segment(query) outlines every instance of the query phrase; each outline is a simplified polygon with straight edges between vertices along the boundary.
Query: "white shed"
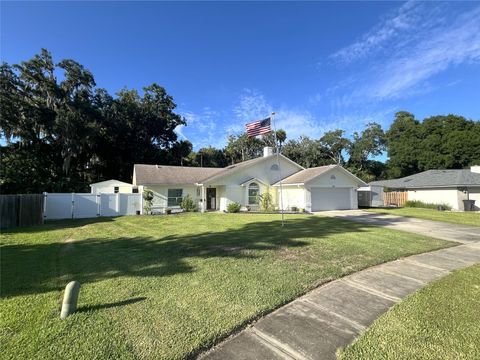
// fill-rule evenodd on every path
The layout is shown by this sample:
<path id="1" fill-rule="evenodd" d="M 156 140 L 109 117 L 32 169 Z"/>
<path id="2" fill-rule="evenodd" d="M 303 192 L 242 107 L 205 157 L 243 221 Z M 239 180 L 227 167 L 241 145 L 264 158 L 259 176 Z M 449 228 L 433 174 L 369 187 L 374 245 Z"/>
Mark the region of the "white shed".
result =
<path id="1" fill-rule="evenodd" d="M 92 194 L 109 193 L 134 193 L 138 192 L 137 187 L 131 184 L 117 180 L 112 179 L 96 183 L 90 184 L 91 192 Z"/>

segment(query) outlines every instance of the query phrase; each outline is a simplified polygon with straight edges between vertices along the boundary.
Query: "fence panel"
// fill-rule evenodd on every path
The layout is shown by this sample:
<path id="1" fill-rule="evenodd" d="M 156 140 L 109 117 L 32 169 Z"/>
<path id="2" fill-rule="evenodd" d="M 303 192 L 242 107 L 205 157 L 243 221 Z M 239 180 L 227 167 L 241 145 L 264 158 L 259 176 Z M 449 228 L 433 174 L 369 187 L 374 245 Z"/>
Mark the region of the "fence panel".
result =
<path id="1" fill-rule="evenodd" d="M 45 219 L 91 218 L 99 216 L 109 216 L 134 215 L 141 210 L 142 202 L 141 194 L 135 193 L 117 193 L 105 194 L 75 193 L 45 193 L 45 198 L 44 215 Z"/>
<path id="2" fill-rule="evenodd" d="M 127 193 L 124 193 L 120 194 L 120 199 L 118 215 L 135 215 L 137 211 L 140 211 L 141 205 L 141 195 L 132 193 L 133 194 Z"/>
<path id="3" fill-rule="evenodd" d="M 117 216 L 118 214 L 118 202 L 119 196 L 116 195 L 118 194 L 101 194 L 100 197 L 100 216 Z"/>
<path id="4" fill-rule="evenodd" d="M 43 223 L 43 210 L 44 194 L 23 194 L 19 195 L 18 224 L 20 227 L 38 225 Z"/>
<path id="5" fill-rule="evenodd" d="M 408 199 L 408 193 L 405 191 L 394 191 L 392 192 L 385 192 L 384 195 L 384 205 L 386 206 L 390 206 L 394 205 L 399 207 L 403 207 L 405 203 Z"/>
<path id="6" fill-rule="evenodd" d="M 45 202 L 44 217 L 49 220 L 56 219 L 60 219 L 73 218 L 73 202 L 73 197 L 71 193 L 45 193 Z"/>
<path id="7" fill-rule="evenodd" d="M 8 228 L 12 228 L 17 226 L 18 211 L 17 200 L 17 195 L 0 195 L 0 224 L 1 228 L 7 229 Z"/>
<path id="8" fill-rule="evenodd" d="M 0 227 L 4 229 L 11 228 L 18 226 L 29 226 L 43 224 L 43 194 L 16 194 L 14 195 L 0 195 Z"/>
<path id="9" fill-rule="evenodd" d="M 74 194 L 73 211 L 73 218 L 92 218 L 98 216 L 99 214 L 97 199 L 99 200 L 96 194 L 87 193 L 83 194 L 82 193 Z"/>

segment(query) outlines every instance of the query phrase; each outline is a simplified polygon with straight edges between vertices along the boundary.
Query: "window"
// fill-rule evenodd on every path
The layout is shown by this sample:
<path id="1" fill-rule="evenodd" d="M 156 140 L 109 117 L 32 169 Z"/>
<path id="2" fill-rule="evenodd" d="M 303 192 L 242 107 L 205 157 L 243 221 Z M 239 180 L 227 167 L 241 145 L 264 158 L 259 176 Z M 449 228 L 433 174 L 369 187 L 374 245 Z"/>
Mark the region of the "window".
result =
<path id="1" fill-rule="evenodd" d="M 248 188 L 248 204 L 251 205 L 255 205 L 259 204 L 259 200 L 258 196 L 260 195 L 260 191 L 259 186 L 258 184 L 253 182 L 253 183 L 250 184 Z"/>
<path id="2" fill-rule="evenodd" d="M 182 200 L 183 189 L 168 189 L 168 197 L 167 206 L 180 206 L 180 204 Z"/>
<path id="3" fill-rule="evenodd" d="M 114 193 L 119 193 L 119 188 L 120 187 L 116 186 L 114 188 Z"/>
<path id="4" fill-rule="evenodd" d="M 132 187 L 132 193 L 139 193 L 139 192 L 138 188 L 134 187 L 133 189 Z"/>

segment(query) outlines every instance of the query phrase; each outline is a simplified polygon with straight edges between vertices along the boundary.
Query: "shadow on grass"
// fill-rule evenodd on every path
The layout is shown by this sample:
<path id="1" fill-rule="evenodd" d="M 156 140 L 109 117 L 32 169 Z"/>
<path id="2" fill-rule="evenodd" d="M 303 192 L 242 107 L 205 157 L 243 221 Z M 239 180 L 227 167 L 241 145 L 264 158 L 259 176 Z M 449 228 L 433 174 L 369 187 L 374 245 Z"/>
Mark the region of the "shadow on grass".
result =
<path id="1" fill-rule="evenodd" d="M 2 234 L 11 234 L 26 233 L 24 234 L 33 233 L 50 231 L 57 230 L 62 230 L 81 227 L 89 224 L 109 222 L 115 221 L 114 220 L 119 217 L 99 217 L 95 218 L 75 219 L 47 220 L 43 225 L 39 225 L 27 227 L 19 227 L 8 229 L 1 229 Z"/>
<path id="2" fill-rule="evenodd" d="M 332 234 L 366 231 L 368 225 L 316 216 L 311 216 L 298 219 L 288 219 L 286 225 L 282 228 L 279 221 L 257 222 L 248 223 L 238 228 L 178 236 L 172 235 L 155 237 L 151 236 L 140 236 L 132 237 L 122 236 L 106 239 L 91 238 L 71 243 L 50 243 L 5 245 L 1 246 L 1 297 L 8 297 L 26 294 L 39 293 L 62 289 L 68 281 L 75 279 L 83 284 L 121 276 L 144 277 L 163 277 L 196 271 L 186 260 L 190 258 L 251 258 L 262 256 L 262 251 L 268 251 L 307 246 L 308 242 L 301 239 L 313 238 L 320 239 Z M 188 218 L 184 222 L 179 222 L 178 226 L 188 226 Z M 216 223 L 210 226 L 215 229 Z M 205 221 L 209 221 L 209 217 L 205 217 Z"/>
<path id="3" fill-rule="evenodd" d="M 98 305 L 94 305 L 81 307 L 77 309 L 77 312 L 87 312 L 94 311 L 111 308 L 124 306 L 132 304 L 146 300 L 146 297 L 139 297 L 135 298 L 129 299 L 122 301 L 116 302 Z"/>

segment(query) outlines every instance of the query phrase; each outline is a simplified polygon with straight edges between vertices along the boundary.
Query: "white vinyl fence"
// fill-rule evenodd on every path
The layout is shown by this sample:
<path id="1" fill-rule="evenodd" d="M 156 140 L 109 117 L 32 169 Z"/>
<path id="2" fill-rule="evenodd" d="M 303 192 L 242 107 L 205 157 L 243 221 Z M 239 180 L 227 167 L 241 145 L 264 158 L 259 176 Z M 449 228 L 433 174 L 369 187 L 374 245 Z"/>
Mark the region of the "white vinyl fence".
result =
<path id="1" fill-rule="evenodd" d="M 102 194 L 80 193 L 44 193 L 44 218 L 48 220 L 54 219 L 79 218 L 91 218 L 101 216 L 111 216 L 134 215 L 143 213 L 143 201 L 141 193 L 109 193 Z"/>

